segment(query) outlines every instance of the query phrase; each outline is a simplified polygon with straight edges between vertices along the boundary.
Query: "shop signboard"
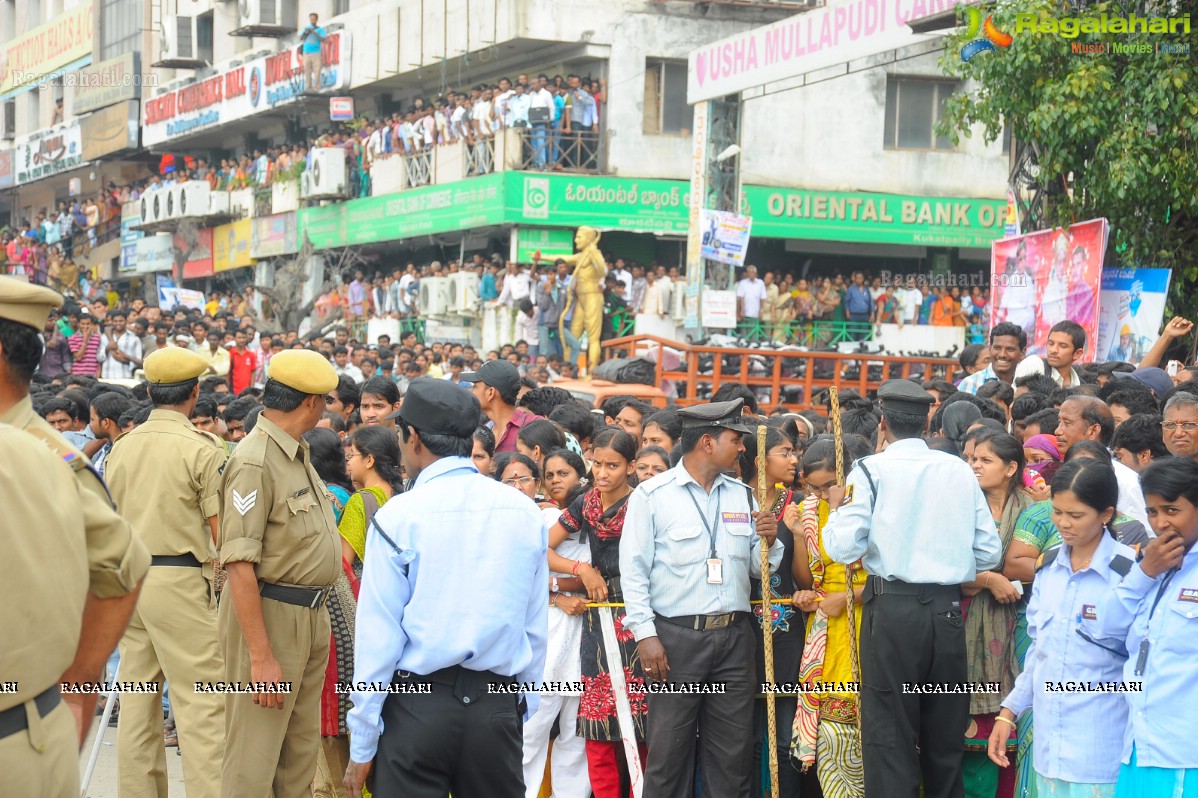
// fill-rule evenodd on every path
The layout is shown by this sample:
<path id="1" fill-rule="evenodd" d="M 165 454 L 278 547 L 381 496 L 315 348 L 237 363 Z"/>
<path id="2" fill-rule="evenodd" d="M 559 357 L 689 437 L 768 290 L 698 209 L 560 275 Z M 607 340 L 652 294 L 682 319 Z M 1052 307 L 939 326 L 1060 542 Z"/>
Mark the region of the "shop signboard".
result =
<path id="1" fill-rule="evenodd" d="M 165 143 L 208 129 L 251 116 L 281 105 L 293 102 L 303 93 L 302 57 L 297 47 L 257 58 L 236 66 L 228 67 L 214 75 L 144 99 L 142 113 L 143 144 L 148 147 Z M 329 35 L 322 47 L 321 91 L 349 88 L 351 39 L 348 31 L 341 30 Z"/>
<path id="2" fill-rule="evenodd" d="M 213 229 L 213 269 L 217 273 L 234 269 L 252 266 L 254 262 L 251 252 L 253 220 L 249 218 L 244 218 L 225 225 L 220 225 Z"/>

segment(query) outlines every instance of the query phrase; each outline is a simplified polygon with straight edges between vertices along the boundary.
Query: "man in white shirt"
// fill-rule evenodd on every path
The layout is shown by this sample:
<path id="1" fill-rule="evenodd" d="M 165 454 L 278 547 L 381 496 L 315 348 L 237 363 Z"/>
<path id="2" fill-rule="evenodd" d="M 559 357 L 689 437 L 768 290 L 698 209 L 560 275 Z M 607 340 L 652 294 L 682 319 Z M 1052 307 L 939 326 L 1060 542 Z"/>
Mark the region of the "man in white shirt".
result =
<path id="1" fill-rule="evenodd" d="M 761 307 L 767 296 L 767 289 L 764 282 L 757 277 L 757 267 L 750 264 L 746 269 L 745 277 L 737 285 L 737 295 L 738 315 L 741 320 L 749 320 L 756 321 L 760 319 Z"/>
<path id="2" fill-rule="evenodd" d="M 922 303 L 923 296 L 921 291 L 916 286 L 914 279 L 908 278 L 905 286 L 902 290 L 901 303 L 904 323 L 913 324 L 917 322 L 919 313 Z"/>
<path id="3" fill-rule="evenodd" d="M 615 267 L 611 272 L 621 284 L 622 288 L 622 298 L 627 302 L 631 302 L 632 298 L 632 285 L 633 279 L 631 274 L 626 267 L 626 261 L 622 258 L 616 258 Z"/>
<path id="4" fill-rule="evenodd" d="M 127 329 L 127 314 L 119 308 L 111 311 L 107 314 L 107 321 L 112 324 L 111 334 L 102 338 L 100 352 L 102 360 L 101 375 L 102 379 L 132 379 L 135 370 L 142 366 L 142 345 L 139 337 Z"/>
<path id="5" fill-rule="evenodd" d="M 364 376 L 359 368 L 350 362 L 348 348 L 344 346 L 336 346 L 333 351 L 333 361 L 334 369 L 339 376 L 348 376 L 360 385 L 364 380 Z"/>
<path id="6" fill-rule="evenodd" d="M 498 84 L 499 88 L 493 98 L 493 114 L 500 126 L 509 127 L 508 123 L 508 102 L 515 94 L 511 81 L 505 77 L 500 79 Z"/>
<path id="7" fill-rule="evenodd" d="M 367 139 L 366 146 L 366 160 L 368 165 L 372 163 L 384 153 L 384 144 L 383 139 L 385 128 L 381 121 L 376 120 L 374 129 Z"/>
<path id="8" fill-rule="evenodd" d="M 524 84 L 517 84 L 511 97 L 506 101 L 504 123 L 507 128 L 527 128 L 529 123 L 528 114 L 532 98 L 526 91 Z"/>
<path id="9" fill-rule="evenodd" d="M 491 90 L 483 87 L 480 98 L 475 101 L 472 111 L 472 116 L 476 135 L 481 138 L 489 137 L 492 132 L 492 113 Z"/>
<path id="10" fill-rule="evenodd" d="M 539 169 L 545 169 L 547 161 L 547 153 L 548 130 L 552 122 L 554 111 L 554 103 L 553 96 L 547 89 L 548 80 L 546 76 L 542 75 L 537 78 L 536 88 L 531 94 L 529 115 L 530 125 L 532 129 L 532 142 L 535 166 Z M 543 118 L 545 121 L 534 121 Z"/>

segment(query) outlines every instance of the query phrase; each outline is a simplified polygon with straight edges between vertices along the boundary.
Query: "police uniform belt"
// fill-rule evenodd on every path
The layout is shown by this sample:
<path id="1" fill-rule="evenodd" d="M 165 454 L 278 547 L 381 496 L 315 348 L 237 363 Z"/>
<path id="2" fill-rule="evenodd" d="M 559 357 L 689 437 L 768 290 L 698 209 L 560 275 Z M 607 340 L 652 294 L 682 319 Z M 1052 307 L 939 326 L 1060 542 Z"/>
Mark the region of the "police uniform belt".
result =
<path id="1" fill-rule="evenodd" d="M 181 555 L 154 555 L 151 559 L 151 566 L 157 566 L 192 567 L 202 567 L 203 564 L 192 554 L 183 554 Z"/>
<path id="2" fill-rule="evenodd" d="M 1 712 L 0 713 L 0 740 L 28 728 L 28 719 L 24 702 Z M 53 684 L 33 699 L 39 715 L 43 718 L 56 708 L 61 701 L 58 684 Z"/>
<path id="3" fill-rule="evenodd" d="M 669 617 L 657 615 L 658 619 L 673 625 L 698 631 L 708 631 L 728 628 L 743 617 L 747 618 L 750 613 L 738 611 L 734 612 L 712 615 L 698 615 Z"/>
<path id="4" fill-rule="evenodd" d="M 945 593 L 960 593 L 960 585 L 914 584 L 898 580 L 888 580 L 876 575 L 869 575 L 866 584 L 866 590 L 863 597 L 891 594 L 896 595 L 919 596 L 927 596 Z"/>
<path id="5" fill-rule="evenodd" d="M 332 586 L 320 588 L 283 585 L 263 582 L 259 591 L 262 597 L 306 608 L 315 609 L 323 606 L 332 590 Z"/>

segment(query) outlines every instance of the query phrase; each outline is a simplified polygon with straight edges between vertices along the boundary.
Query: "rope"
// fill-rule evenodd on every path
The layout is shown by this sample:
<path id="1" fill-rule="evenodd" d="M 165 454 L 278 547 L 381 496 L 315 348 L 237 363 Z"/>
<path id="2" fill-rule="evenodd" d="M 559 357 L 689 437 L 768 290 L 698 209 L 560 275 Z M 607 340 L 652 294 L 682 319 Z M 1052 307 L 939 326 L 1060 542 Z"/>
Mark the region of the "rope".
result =
<path id="1" fill-rule="evenodd" d="M 603 607 L 618 608 L 622 608 L 626 606 L 624 603 L 616 602 L 587 602 L 586 608 L 598 608 Z M 776 605 L 781 604 L 790 605 L 793 600 L 789 597 L 774 597 L 769 600 L 770 605 Z M 766 603 L 761 600 L 751 600 L 750 605 L 760 605 Z"/>
<path id="2" fill-rule="evenodd" d="M 855 596 L 854 589 L 853 566 L 851 563 L 845 566 L 846 576 L 846 618 L 848 627 L 850 662 L 853 681 L 860 683 L 860 662 L 857 647 Z M 838 393 L 837 387 L 831 387 L 829 391 L 830 413 L 833 429 L 836 464 L 836 481 L 839 486 L 845 486 L 845 467 L 843 451 L 844 447 Z M 856 735 L 858 746 L 861 746 L 861 720 L 860 703 L 858 699 L 858 710 L 856 714 Z"/>
<path id="3" fill-rule="evenodd" d="M 763 602 L 762 619 L 765 677 L 767 683 L 774 684 L 774 670 L 772 613 L 769 554 L 770 544 L 761 537 L 760 546 L 761 593 Z M 768 747 L 771 793 L 772 798 L 779 798 L 776 710 L 776 697 L 772 692 L 766 695 Z M 757 450 L 756 455 L 757 477 L 757 496 L 760 513 L 770 512 L 766 506 L 767 482 L 766 424 L 757 427 Z"/>

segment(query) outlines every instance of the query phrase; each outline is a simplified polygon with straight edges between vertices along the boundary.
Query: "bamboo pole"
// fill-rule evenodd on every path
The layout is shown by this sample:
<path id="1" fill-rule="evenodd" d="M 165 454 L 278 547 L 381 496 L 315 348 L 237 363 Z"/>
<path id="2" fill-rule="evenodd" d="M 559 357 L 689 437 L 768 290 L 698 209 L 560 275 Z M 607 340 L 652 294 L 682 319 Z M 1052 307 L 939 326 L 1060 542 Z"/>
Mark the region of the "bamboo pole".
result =
<path id="1" fill-rule="evenodd" d="M 845 567 L 846 579 L 846 617 L 848 628 L 850 661 L 853 681 L 860 683 L 860 663 L 857 642 L 855 615 L 856 611 L 853 572 L 853 565 L 848 563 Z M 843 432 L 841 422 L 838 389 L 832 386 L 829 390 L 830 410 L 830 418 L 833 428 L 837 485 L 845 486 L 845 473 Z M 858 710 L 856 716 L 856 733 L 858 745 L 861 745 L 861 721 L 860 702 L 858 698 Z"/>
<path id="2" fill-rule="evenodd" d="M 773 603 L 769 601 L 771 595 L 769 554 L 770 544 L 762 537 L 760 542 L 763 648 L 766 683 L 773 684 L 775 680 L 773 649 Z M 773 691 L 766 691 L 768 748 L 771 794 L 772 798 L 779 798 L 776 714 L 776 701 Z M 757 428 L 757 450 L 756 455 L 757 477 L 757 496 L 760 513 L 771 512 L 771 508 L 766 506 L 767 486 L 767 460 L 766 445 L 767 427 L 763 424 Z"/>

